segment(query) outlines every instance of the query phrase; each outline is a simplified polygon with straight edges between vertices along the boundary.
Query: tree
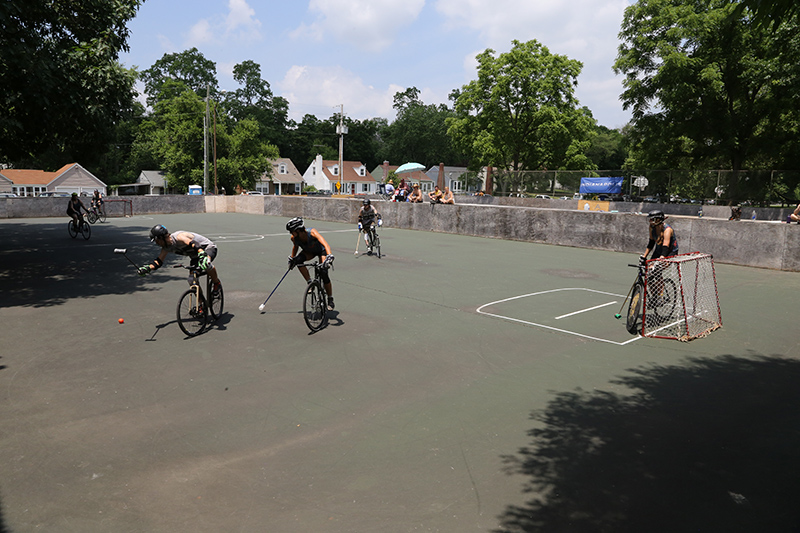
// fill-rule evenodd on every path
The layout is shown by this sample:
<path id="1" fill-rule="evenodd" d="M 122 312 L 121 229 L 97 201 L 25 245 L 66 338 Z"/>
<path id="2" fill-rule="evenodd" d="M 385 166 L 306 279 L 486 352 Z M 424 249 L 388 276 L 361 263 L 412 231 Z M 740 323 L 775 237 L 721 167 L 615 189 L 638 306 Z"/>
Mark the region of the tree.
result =
<path id="1" fill-rule="evenodd" d="M 261 138 L 273 144 L 277 145 L 281 153 L 288 152 L 289 146 L 288 130 L 290 125 L 288 117 L 289 104 L 285 98 L 273 96 L 269 83 L 261 78 L 261 67 L 250 59 L 236 65 L 233 70 L 234 78 L 241 86 L 239 89 L 225 94 L 223 99 L 231 117 L 236 121 L 246 119 L 253 119 L 258 125 Z"/>
<path id="2" fill-rule="evenodd" d="M 135 16 L 141 0 L 121 0 L 114 2 L 79 0 L 67 3 L 48 0 L 7 0 L 0 3 L 0 75 L 4 87 L 0 95 L 0 160 L 12 163 L 35 164 L 41 154 L 49 150 L 60 167 L 66 158 L 86 161 L 94 155 L 95 147 L 106 135 L 116 120 L 133 105 L 135 74 L 118 63 L 119 52 L 127 49 L 128 30 L 125 24 Z"/>
<path id="3" fill-rule="evenodd" d="M 774 141 L 785 134 L 787 112 L 792 115 L 800 86 L 796 58 L 800 51 L 796 24 L 783 24 L 772 33 L 754 22 L 747 11 L 735 17 L 737 6 L 726 0 L 641 0 L 626 9 L 620 36 L 622 40 L 614 70 L 625 75 L 623 98 L 625 108 L 633 110 L 634 149 L 651 163 L 659 160 L 672 169 L 677 161 L 684 168 L 732 168 L 727 194 L 735 202 L 741 197 L 740 171 L 748 164 L 773 160 L 778 149 Z"/>
<path id="4" fill-rule="evenodd" d="M 452 93 L 456 116 L 447 120 L 449 134 L 462 151 L 483 164 L 506 170 L 588 168 L 594 166 L 584 154 L 589 145 L 594 122 L 590 115 L 578 109 L 574 91 L 583 64 L 564 56 L 551 54 L 547 48 L 534 40 L 523 43 L 515 40 L 510 52 L 495 56 L 494 50 L 488 49 L 478 55 L 478 78 Z"/>
<path id="5" fill-rule="evenodd" d="M 144 82 L 148 105 L 154 107 L 158 101 L 176 96 L 167 91 L 168 88 L 176 89 L 176 84 L 164 86 L 167 81 L 178 81 L 196 93 L 199 97 L 204 98 L 207 92 L 217 100 L 218 94 L 218 83 L 216 77 L 216 64 L 208 59 L 196 48 L 192 48 L 179 53 L 165 54 L 149 68 L 141 72 L 140 78 Z"/>
<path id="6" fill-rule="evenodd" d="M 376 163 L 380 164 L 383 160 L 393 161 L 399 164 L 410 161 L 417 162 L 428 167 L 444 162 L 453 165 L 463 164 L 466 160 L 456 147 L 447 133 L 447 119 L 455 116 L 452 110 L 443 105 L 425 105 L 419 98 L 419 90 L 414 86 L 405 91 L 396 93 L 393 106 L 397 114 L 396 121 L 378 131 L 383 146 Z"/>

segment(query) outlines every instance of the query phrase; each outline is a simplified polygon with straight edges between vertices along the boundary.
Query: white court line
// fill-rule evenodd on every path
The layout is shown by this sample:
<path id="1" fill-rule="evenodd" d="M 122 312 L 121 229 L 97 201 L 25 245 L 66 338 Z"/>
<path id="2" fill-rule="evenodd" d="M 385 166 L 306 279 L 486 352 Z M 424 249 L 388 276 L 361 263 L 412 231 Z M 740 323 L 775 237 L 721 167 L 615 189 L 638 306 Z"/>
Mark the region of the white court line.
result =
<path id="1" fill-rule="evenodd" d="M 555 320 L 559 320 L 559 319 L 571 316 L 590 311 L 618 303 L 617 301 L 613 301 L 604 304 L 581 310 L 570 313 L 556 317 L 555 316 Z"/>
<path id="2" fill-rule="evenodd" d="M 523 320 L 501 315 L 491 313 L 483 311 L 484 308 L 494 305 L 522 298 L 544 294 L 566 291 L 576 291 L 574 290 L 586 291 L 618 297 L 623 297 L 623 295 L 590 289 L 582 288 L 562 288 L 531 293 L 508 298 L 488 303 L 478 307 L 476 311 L 480 314 L 542 328 L 601 342 L 622 346 L 643 338 L 640 334 L 634 338 L 624 342 L 618 342 L 583 334 L 576 332 Z"/>

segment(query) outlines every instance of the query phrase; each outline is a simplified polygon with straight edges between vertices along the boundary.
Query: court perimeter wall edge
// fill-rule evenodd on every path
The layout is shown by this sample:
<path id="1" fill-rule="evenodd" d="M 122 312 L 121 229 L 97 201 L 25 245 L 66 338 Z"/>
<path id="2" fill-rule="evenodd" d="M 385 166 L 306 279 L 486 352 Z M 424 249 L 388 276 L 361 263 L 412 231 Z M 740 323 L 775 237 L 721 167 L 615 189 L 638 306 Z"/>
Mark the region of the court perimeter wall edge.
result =
<path id="1" fill-rule="evenodd" d="M 385 227 L 438 232 L 640 254 L 646 248 L 647 222 L 643 215 L 633 212 L 603 212 L 581 211 L 570 205 L 560 209 L 524 206 L 488 204 L 470 204 L 442 205 L 377 202 Z M 713 254 L 716 262 L 789 271 L 800 271 L 800 225 L 746 220 L 733 222 L 718 218 L 683 216 L 670 216 L 668 221 L 677 231 L 681 253 L 698 251 Z M 134 215 L 154 214 L 225 212 L 287 217 L 302 216 L 309 219 L 356 224 L 362 200 L 356 199 L 293 196 L 143 196 L 123 197 L 132 201 Z M 66 217 L 66 198 L 2 198 L 0 202 L 0 218 Z"/>

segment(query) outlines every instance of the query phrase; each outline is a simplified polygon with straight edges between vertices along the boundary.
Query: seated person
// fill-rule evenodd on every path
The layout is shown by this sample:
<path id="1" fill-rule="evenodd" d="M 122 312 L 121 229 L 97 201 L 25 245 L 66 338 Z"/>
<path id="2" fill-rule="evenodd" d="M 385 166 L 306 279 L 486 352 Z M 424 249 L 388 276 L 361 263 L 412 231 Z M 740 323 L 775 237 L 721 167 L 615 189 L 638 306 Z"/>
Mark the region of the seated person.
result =
<path id="1" fill-rule="evenodd" d="M 452 191 L 448 188 L 450 187 L 445 187 L 443 196 L 441 202 L 445 204 L 454 204 L 454 197 Z"/>
<path id="2" fill-rule="evenodd" d="M 415 183 L 411 194 L 408 200 L 413 203 L 419 203 L 423 202 L 423 196 L 418 183 Z"/>
<path id="3" fill-rule="evenodd" d="M 432 192 L 431 191 L 428 195 L 430 199 L 431 203 L 442 203 L 442 200 L 443 194 L 438 185 L 437 185 Z"/>
<path id="4" fill-rule="evenodd" d="M 795 222 L 799 224 L 800 224 L 800 204 L 798 204 L 798 205 L 795 209 L 787 218 L 787 223 L 790 223 Z"/>
<path id="5" fill-rule="evenodd" d="M 402 202 L 406 201 L 406 190 L 402 187 L 397 187 L 399 188 L 395 189 L 394 194 L 392 197 L 392 201 L 397 202 Z"/>
<path id="6" fill-rule="evenodd" d="M 730 220 L 740 220 L 742 212 L 742 210 L 740 206 L 732 206 L 731 209 L 731 215 L 729 219 Z"/>

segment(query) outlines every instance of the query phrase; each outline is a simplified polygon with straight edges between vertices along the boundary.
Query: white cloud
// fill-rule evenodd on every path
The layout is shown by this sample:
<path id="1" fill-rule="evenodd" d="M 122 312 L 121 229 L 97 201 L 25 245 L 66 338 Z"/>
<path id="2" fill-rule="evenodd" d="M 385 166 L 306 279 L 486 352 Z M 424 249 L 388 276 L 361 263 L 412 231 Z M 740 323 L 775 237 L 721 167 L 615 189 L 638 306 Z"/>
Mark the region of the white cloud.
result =
<path id="1" fill-rule="evenodd" d="M 317 17 L 313 23 L 300 25 L 290 35 L 295 38 L 306 38 L 316 41 L 322 40 L 325 35 L 333 35 L 336 39 L 350 44 L 362 50 L 381 51 L 390 45 L 401 30 L 414 22 L 425 4 L 425 0 L 309 0 L 309 11 Z"/>
<path id="2" fill-rule="evenodd" d="M 208 44 L 220 45 L 232 41 L 239 43 L 249 43 L 256 42 L 262 39 L 261 28 L 261 23 L 255 16 L 255 12 L 245 0 L 228 0 L 228 11 L 226 15 L 214 15 L 210 18 L 202 19 L 195 23 L 189 31 L 186 40 L 186 46 L 200 46 Z"/>
<path id="3" fill-rule="evenodd" d="M 356 75 L 340 67 L 295 66 L 290 68 L 281 82 L 276 85 L 282 96 L 290 102 L 291 119 L 300 121 L 305 114 L 312 114 L 322 118 L 327 118 L 339 111 L 340 107 L 343 103 L 345 115 L 360 119 L 379 117 L 389 118 L 395 116 L 392 106 L 394 94 L 405 89 L 394 84 L 382 89 L 367 85 Z"/>

